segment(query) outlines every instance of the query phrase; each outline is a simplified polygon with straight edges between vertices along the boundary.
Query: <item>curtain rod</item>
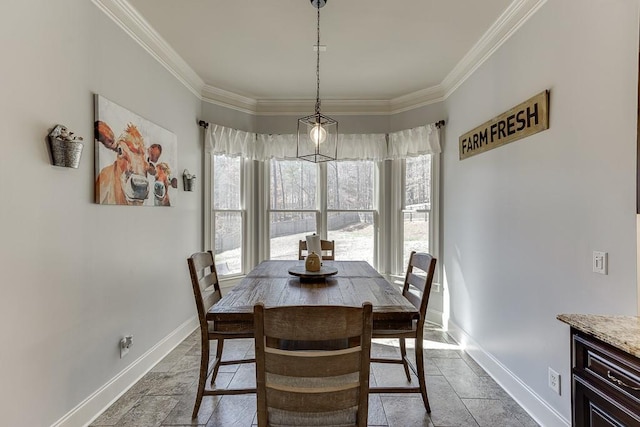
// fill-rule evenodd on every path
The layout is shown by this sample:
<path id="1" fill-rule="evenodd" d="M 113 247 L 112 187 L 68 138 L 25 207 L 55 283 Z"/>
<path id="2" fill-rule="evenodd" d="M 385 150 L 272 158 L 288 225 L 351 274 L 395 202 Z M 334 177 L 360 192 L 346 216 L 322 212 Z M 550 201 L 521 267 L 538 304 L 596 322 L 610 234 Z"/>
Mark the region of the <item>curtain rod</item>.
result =
<path id="1" fill-rule="evenodd" d="M 209 125 L 209 123 L 202 120 L 199 120 L 198 123 L 199 126 L 204 128 L 207 129 Z M 445 120 L 440 120 L 435 123 L 435 126 L 438 128 L 444 127 L 445 125 Z"/>

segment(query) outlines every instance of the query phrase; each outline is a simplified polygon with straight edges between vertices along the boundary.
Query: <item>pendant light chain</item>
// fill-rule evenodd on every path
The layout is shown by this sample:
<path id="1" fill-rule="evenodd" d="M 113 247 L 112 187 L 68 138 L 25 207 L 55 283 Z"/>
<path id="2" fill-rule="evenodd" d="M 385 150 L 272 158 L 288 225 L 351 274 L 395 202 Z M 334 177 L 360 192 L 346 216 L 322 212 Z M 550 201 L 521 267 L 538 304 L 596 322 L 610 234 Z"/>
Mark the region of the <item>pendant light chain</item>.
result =
<path id="1" fill-rule="evenodd" d="M 338 148 L 338 121 L 326 116 L 321 113 L 320 85 L 320 46 L 321 41 L 320 26 L 320 8 L 326 5 L 327 0 L 310 0 L 312 6 L 316 8 L 317 19 L 316 34 L 316 92 L 315 113 L 298 119 L 297 128 L 297 145 L 296 158 L 314 163 L 318 163 L 336 160 Z"/>
<path id="2" fill-rule="evenodd" d="M 317 91 L 315 109 L 316 116 L 318 116 L 318 120 L 319 122 L 320 108 L 321 104 L 320 99 L 320 94 L 319 96 L 320 90 L 320 1 L 318 1 L 317 6 L 317 42 L 316 46 L 317 58 L 316 74 L 317 80 Z"/>

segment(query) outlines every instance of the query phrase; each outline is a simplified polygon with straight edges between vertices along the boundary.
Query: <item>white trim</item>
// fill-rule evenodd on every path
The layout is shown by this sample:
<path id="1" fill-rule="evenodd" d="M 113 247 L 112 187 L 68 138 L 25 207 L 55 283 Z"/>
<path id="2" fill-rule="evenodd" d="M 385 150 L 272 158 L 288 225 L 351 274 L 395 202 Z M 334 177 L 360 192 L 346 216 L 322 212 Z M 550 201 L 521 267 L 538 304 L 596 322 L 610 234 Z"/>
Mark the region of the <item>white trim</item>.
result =
<path id="1" fill-rule="evenodd" d="M 441 83 L 437 85 L 395 98 L 390 101 L 391 105 L 389 113 L 391 114 L 395 114 L 443 101 L 446 99 L 445 94 L 445 90 Z"/>
<path id="2" fill-rule="evenodd" d="M 428 322 L 436 324 L 442 326 L 443 324 L 443 312 L 438 310 L 434 310 L 427 308 L 426 317 L 426 322 Z"/>
<path id="3" fill-rule="evenodd" d="M 392 112 L 391 101 L 387 100 L 346 100 L 322 99 L 322 106 L 323 112 L 333 115 L 387 115 Z M 258 100 L 256 109 L 253 113 L 260 116 L 296 116 L 305 115 L 314 110 L 315 100 L 271 99 L 273 100 Z"/>
<path id="4" fill-rule="evenodd" d="M 196 329 L 200 326 L 196 315 L 183 323 L 132 363 L 52 425 L 54 427 L 87 426 L 101 414 L 104 410 L 110 406 L 170 352 Z"/>
<path id="5" fill-rule="evenodd" d="M 204 82 L 188 64 L 153 28 L 143 16 L 126 0 L 91 0 L 94 4 L 119 26 L 145 50 L 195 95 L 201 99 Z"/>
<path id="6" fill-rule="evenodd" d="M 512 3 L 472 48 L 443 80 L 441 83 L 445 90 L 444 99 L 448 98 L 469 77 L 537 11 L 548 0 L 520 0 Z"/>
<path id="7" fill-rule="evenodd" d="M 572 423 L 559 413 L 512 372 L 497 359 L 492 355 L 486 351 L 471 337 L 455 323 L 449 321 L 448 328 L 449 335 L 462 345 L 465 351 L 525 410 L 539 425 L 547 427 L 569 427 Z"/>
<path id="8" fill-rule="evenodd" d="M 265 116 L 276 115 L 301 115 L 313 110 L 314 100 L 277 100 L 256 99 L 249 96 L 237 94 L 206 84 L 197 74 L 153 28 L 143 16 L 126 0 L 91 0 L 95 5 L 119 26 L 144 49 L 202 101 L 218 105 L 248 114 Z M 323 100 L 323 111 L 335 115 L 389 115 L 399 113 L 446 100 L 460 85 L 529 19 L 547 0 L 515 0 L 443 80 L 440 84 L 388 100 Z"/>
<path id="9" fill-rule="evenodd" d="M 209 85 L 205 84 L 202 89 L 201 99 L 205 102 L 228 108 L 248 114 L 255 114 L 257 107 L 258 101 L 252 98 L 244 96 Z"/>

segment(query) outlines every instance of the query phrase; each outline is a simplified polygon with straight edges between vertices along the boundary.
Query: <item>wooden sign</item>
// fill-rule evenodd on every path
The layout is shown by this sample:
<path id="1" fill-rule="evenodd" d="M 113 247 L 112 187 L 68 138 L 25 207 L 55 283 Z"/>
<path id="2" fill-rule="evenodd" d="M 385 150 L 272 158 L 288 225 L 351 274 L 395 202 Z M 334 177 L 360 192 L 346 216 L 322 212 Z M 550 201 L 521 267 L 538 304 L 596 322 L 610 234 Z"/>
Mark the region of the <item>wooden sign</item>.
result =
<path id="1" fill-rule="evenodd" d="M 516 106 L 502 114 L 466 133 L 459 138 L 459 154 L 460 160 L 467 158 L 534 134 L 549 128 L 549 90 L 545 90 L 526 101 Z"/>

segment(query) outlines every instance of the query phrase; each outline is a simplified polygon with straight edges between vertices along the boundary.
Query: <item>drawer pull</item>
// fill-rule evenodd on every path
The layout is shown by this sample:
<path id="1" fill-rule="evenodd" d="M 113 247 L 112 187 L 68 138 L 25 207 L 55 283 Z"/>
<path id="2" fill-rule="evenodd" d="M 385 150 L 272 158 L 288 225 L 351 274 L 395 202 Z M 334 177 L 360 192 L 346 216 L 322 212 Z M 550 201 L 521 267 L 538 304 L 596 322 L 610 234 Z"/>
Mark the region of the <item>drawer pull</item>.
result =
<path id="1" fill-rule="evenodd" d="M 630 389 L 634 391 L 640 391 L 640 387 L 634 387 L 629 385 L 625 383 L 621 380 L 612 375 L 611 371 L 609 369 L 607 372 L 607 377 L 613 382 L 622 387 L 624 387 Z"/>

